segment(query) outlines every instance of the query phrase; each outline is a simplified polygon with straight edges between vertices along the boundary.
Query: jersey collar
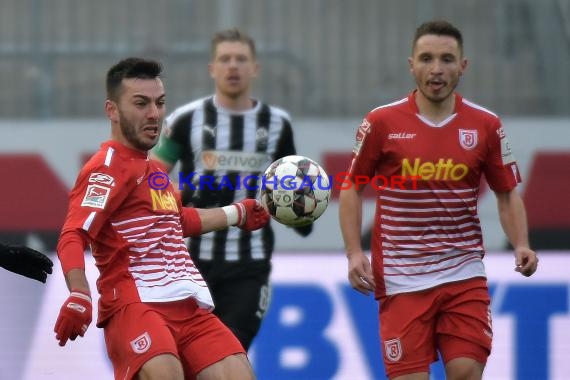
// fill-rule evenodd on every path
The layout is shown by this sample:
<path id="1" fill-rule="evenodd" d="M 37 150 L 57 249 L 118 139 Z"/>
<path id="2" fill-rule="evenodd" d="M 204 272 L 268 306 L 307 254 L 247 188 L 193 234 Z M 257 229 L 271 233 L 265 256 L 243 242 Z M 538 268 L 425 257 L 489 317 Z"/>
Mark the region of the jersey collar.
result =
<path id="1" fill-rule="evenodd" d="M 408 96 L 408 101 L 412 109 L 415 114 L 419 114 L 419 109 L 415 100 L 418 89 L 414 89 Z M 463 104 L 463 98 L 459 93 L 455 92 L 454 94 L 455 98 L 454 110 L 454 114 L 458 113 L 461 109 Z"/>
<path id="2" fill-rule="evenodd" d="M 108 140 L 101 144 L 101 148 L 107 148 L 111 147 L 118 153 L 122 156 L 129 158 L 148 159 L 148 152 L 142 152 L 128 147 L 117 141 L 113 140 Z"/>

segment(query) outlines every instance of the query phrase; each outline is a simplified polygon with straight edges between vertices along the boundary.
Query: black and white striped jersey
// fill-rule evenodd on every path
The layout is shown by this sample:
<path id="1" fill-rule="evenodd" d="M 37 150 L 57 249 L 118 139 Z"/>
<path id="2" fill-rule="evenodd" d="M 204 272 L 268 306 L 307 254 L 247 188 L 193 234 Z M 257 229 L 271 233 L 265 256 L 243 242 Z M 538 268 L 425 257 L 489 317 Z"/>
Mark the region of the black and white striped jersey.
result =
<path id="1" fill-rule="evenodd" d="M 178 108 L 166 118 L 164 132 L 154 152 L 161 159 L 172 164 L 180 160 L 180 173 L 171 173 L 172 180 L 177 180 L 183 185 L 182 198 L 184 204 L 200 208 L 222 207 L 245 198 L 255 198 L 258 192 L 255 188 L 266 168 L 276 159 L 296 153 L 289 115 L 282 109 L 256 101 L 251 109 L 241 112 L 236 112 L 225 109 L 217 104 L 214 95 L 191 102 Z M 257 260 L 269 260 L 274 247 L 274 237 L 270 225 L 251 233 L 237 228 L 231 228 L 206 234 L 190 239 L 189 250 L 193 258 L 201 260 L 220 260 L 233 262 Z"/>

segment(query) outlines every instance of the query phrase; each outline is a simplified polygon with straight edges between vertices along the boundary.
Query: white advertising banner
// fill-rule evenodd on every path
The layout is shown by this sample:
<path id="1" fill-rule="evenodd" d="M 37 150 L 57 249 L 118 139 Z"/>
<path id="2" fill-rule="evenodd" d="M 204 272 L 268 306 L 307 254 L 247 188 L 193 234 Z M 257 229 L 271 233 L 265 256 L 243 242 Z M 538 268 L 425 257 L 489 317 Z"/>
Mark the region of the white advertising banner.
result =
<path id="1" fill-rule="evenodd" d="M 347 281 L 347 262 L 342 252 L 313 254 L 307 253 L 276 254 L 273 263 L 273 288 L 271 306 L 250 354 L 259 380 L 293 379 L 314 380 L 324 379 L 351 380 L 385 379 L 379 345 L 376 301 L 352 290 Z M 540 255 L 540 268 L 534 277 L 526 278 L 514 271 L 514 260 L 510 253 L 497 252 L 488 254 L 485 260 L 492 298 L 494 341 L 493 351 L 484 374 L 484 379 L 561 380 L 570 378 L 570 252 L 554 252 Z M 52 331 L 61 305 L 69 293 L 57 262 L 56 269 L 46 285 L 29 285 L 43 292 L 41 299 L 14 289 L 9 294 L 6 288 L 31 280 L 0 277 L 4 289 L 3 296 L 12 301 L 14 313 L 29 309 L 35 318 L 3 321 L 3 341 L 0 365 L 0 378 L 29 380 L 58 379 L 106 380 L 113 378 L 110 364 L 106 356 L 102 332 L 92 324 L 85 337 L 59 348 Z M 93 292 L 97 273 L 91 260 L 87 259 L 88 272 Z M 440 362 L 432 366 L 432 379 L 445 379 Z M 12 347 L 22 347 L 22 339 L 29 339 L 29 344 L 15 352 Z"/>

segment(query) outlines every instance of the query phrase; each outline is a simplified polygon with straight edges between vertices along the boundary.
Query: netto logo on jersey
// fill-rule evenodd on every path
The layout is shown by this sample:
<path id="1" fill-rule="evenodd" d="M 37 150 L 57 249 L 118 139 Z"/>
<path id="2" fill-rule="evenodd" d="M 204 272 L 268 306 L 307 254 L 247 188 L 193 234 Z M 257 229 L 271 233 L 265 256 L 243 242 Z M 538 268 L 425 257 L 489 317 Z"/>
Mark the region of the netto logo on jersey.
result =
<path id="1" fill-rule="evenodd" d="M 150 191 L 151 198 L 153 211 L 162 210 L 169 210 L 173 211 L 178 212 L 178 206 L 175 198 L 173 194 L 169 191 L 157 190 L 151 188 Z"/>
<path id="2" fill-rule="evenodd" d="M 206 170 L 224 170 L 246 172 L 263 172 L 270 161 L 269 155 L 262 153 L 253 153 L 234 151 L 216 151 L 210 150 L 202 152 L 201 157 L 201 162 Z"/>
<path id="3" fill-rule="evenodd" d="M 412 165 L 409 159 L 405 158 L 402 162 L 402 176 L 407 177 L 413 176 L 425 180 L 447 180 L 458 181 L 464 178 L 468 174 L 469 170 L 468 166 L 462 163 L 455 164 L 451 158 L 446 159 L 441 158 L 436 162 L 427 161 L 423 163 L 420 158 L 415 158 Z"/>

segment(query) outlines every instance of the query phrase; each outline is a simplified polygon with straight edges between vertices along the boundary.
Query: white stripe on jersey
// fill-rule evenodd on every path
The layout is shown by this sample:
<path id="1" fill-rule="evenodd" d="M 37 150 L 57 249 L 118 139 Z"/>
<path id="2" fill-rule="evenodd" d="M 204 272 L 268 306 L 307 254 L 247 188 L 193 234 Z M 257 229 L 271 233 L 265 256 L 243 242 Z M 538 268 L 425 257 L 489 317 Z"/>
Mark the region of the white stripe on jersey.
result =
<path id="1" fill-rule="evenodd" d="M 111 223 L 117 233 L 129 243 L 129 271 L 135 282 L 140 297 L 143 302 L 163 302 L 193 296 L 197 297 L 200 304 L 212 306 L 211 298 L 203 278 L 195 267 L 185 247 L 179 216 L 174 214 L 164 214 L 135 218 Z"/>
<path id="2" fill-rule="evenodd" d="M 473 215 L 465 215 L 454 217 L 420 217 L 416 218 L 408 217 L 394 217 L 385 215 L 381 215 L 381 218 L 386 220 L 407 222 L 405 221 L 425 222 L 448 221 L 453 222 L 458 221 L 469 218 L 473 218 Z"/>
<path id="3" fill-rule="evenodd" d="M 408 98 L 406 97 L 404 98 L 399 100 L 383 105 L 381 105 L 371 110 L 370 112 L 373 112 L 379 109 L 398 105 L 404 103 L 408 101 Z"/>
<path id="4" fill-rule="evenodd" d="M 474 235 L 481 235 L 481 232 L 476 230 L 473 230 L 462 233 L 452 234 L 434 234 L 412 235 L 405 235 L 401 236 L 395 235 L 390 235 L 382 232 L 382 237 L 392 240 L 410 240 L 415 241 L 425 239 L 452 239 L 456 238 L 469 236 Z M 387 241 L 386 244 L 390 244 Z"/>
<path id="5" fill-rule="evenodd" d="M 422 249 L 424 250 L 429 249 L 429 251 L 443 247 L 447 247 L 451 246 L 459 248 L 460 247 L 471 247 L 475 245 L 480 245 L 482 241 L 481 238 L 472 239 L 472 240 L 464 241 L 453 241 L 447 242 L 442 240 L 438 241 L 430 242 L 424 241 L 419 244 L 406 243 L 398 242 L 395 244 L 385 241 L 382 243 L 384 247 L 388 247 L 396 249 L 400 249 L 404 250 L 409 249 L 417 249 L 420 253 Z M 386 260 L 388 255 L 384 252 Z"/>
<path id="6" fill-rule="evenodd" d="M 382 223 L 380 227 L 384 230 L 399 231 L 417 231 L 450 230 L 454 230 L 454 231 L 469 227 L 479 227 L 480 225 L 479 223 L 469 222 L 468 223 L 447 225 L 431 225 L 418 227 L 393 225 L 386 224 Z"/>
<path id="7" fill-rule="evenodd" d="M 496 114 L 486 108 L 483 107 L 464 98 L 463 97 L 462 102 L 466 105 L 476 109 L 487 113 L 496 117 L 498 117 Z"/>
<path id="8" fill-rule="evenodd" d="M 462 189 L 455 189 L 451 190 L 445 189 L 422 189 L 412 190 L 408 189 L 388 188 L 383 189 L 384 192 L 409 193 L 410 194 L 426 193 L 428 194 L 439 193 L 447 193 L 454 194 L 469 193 L 473 193 L 477 192 L 479 188 L 477 186 L 476 188 Z"/>
<path id="9" fill-rule="evenodd" d="M 114 149 L 111 147 L 109 147 L 106 153 L 104 164 L 105 166 L 110 167 L 111 161 L 112 161 L 112 157 L 114 153 Z"/>
<path id="10" fill-rule="evenodd" d="M 475 259 L 481 259 L 481 253 L 473 253 L 466 255 L 461 252 L 456 252 L 445 255 L 422 257 L 414 257 L 413 259 L 399 258 L 388 260 L 384 267 L 384 276 L 412 276 L 421 275 L 426 276 L 436 272 L 441 272 L 450 267 L 454 267 L 463 262 Z M 400 269 L 405 266 L 405 273 Z M 426 266 L 433 269 L 426 271 Z M 440 265 L 444 262 L 445 266 Z"/>
<path id="11" fill-rule="evenodd" d="M 383 196 L 379 196 L 381 200 L 388 200 L 405 203 L 436 203 L 457 202 L 476 201 L 477 198 L 473 197 L 460 199 L 454 198 L 435 198 L 417 199 L 399 198 Z"/>
<path id="12" fill-rule="evenodd" d="M 89 231 L 89 227 L 90 228 L 97 213 L 98 212 L 92 211 L 86 219 L 82 227 L 83 230 L 87 232 Z"/>
<path id="13" fill-rule="evenodd" d="M 475 206 L 468 207 L 450 208 L 445 208 L 441 207 L 435 208 L 425 208 L 421 209 L 417 208 L 406 208 L 400 207 L 382 206 L 382 210 L 387 210 L 399 212 L 453 212 L 466 211 L 466 210 L 470 211 L 474 211 L 478 208 Z"/>
<path id="14" fill-rule="evenodd" d="M 163 218 L 163 215 L 151 215 L 149 216 L 139 217 L 118 222 L 113 222 L 112 225 L 114 226 L 118 226 L 135 222 L 146 220 L 155 220 Z M 154 224 L 154 223 L 155 222 L 151 223 Z"/>
<path id="15" fill-rule="evenodd" d="M 480 259 L 484 253 L 479 220 L 477 213 L 477 187 L 458 190 L 450 189 L 426 189 L 419 190 L 385 189 L 380 191 L 379 198 L 380 237 L 382 252 L 382 264 L 387 295 L 430 288 L 441 283 L 442 278 L 448 278 L 452 281 L 477 276 L 484 276 L 484 269 Z"/>

